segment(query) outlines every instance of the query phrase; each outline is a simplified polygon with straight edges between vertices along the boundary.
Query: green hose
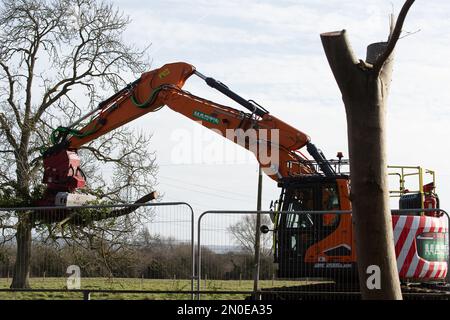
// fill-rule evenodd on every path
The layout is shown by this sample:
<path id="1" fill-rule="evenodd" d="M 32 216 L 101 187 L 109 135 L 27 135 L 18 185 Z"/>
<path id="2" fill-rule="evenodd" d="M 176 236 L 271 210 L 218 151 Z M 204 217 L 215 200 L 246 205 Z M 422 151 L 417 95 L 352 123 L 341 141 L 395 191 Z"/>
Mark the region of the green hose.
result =
<path id="1" fill-rule="evenodd" d="M 62 138 L 70 134 L 70 135 L 74 136 L 78 138 L 83 138 L 92 134 L 99 130 L 100 126 L 95 125 L 93 129 L 86 132 L 82 132 L 78 130 L 66 127 L 59 127 L 54 130 L 51 134 L 50 138 L 53 145 L 55 145 L 61 142 Z M 149 98 L 145 102 L 141 103 L 137 100 L 133 93 L 131 96 L 131 100 L 134 105 L 138 108 L 145 109 L 152 105 L 155 101 L 159 92 L 163 89 L 163 86 L 159 86 L 153 90 Z M 44 152 L 42 148 L 41 149 L 41 153 Z M 94 121 L 92 120 L 88 125 Z"/>
<path id="2" fill-rule="evenodd" d="M 162 86 L 159 86 L 153 90 L 149 98 L 145 102 L 141 103 L 140 103 L 134 95 L 133 93 L 131 96 L 131 100 L 134 105 L 139 108 L 143 109 L 148 107 L 154 103 L 158 94 L 162 89 Z"/>
<path id="3" fill-rule="evenodd" d="M 54 130 L 51 134 L 51 141 L 53 145 L 58 144 L 63 136 L 64 135 L 69 135 L 69 134 L 78 138 L 83 138 L 92 134 L 98 131 L 99 127 L 95 126 L 92 130 L 85 132 L 84 133 L 78 130 L 65 127 L 59 127 Z"/>

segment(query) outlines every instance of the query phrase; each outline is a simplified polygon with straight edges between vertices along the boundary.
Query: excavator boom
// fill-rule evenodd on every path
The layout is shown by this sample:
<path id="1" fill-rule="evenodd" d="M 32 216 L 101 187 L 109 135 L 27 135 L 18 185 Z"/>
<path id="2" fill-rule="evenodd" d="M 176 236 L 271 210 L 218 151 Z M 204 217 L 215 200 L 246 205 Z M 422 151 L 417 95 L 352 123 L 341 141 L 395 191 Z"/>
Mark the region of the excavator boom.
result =
<path id="1" fill-rule="evenodd" d="M 170 88 L 182 88 L 185 82 L 196 70 L 193 66 L 186 63 L 173 63 L 167 64 L 160 68 L 143 74 L 139 79 L 129 85 L 119 92 L 100 104 L 96 115 L 91 122 L 81 129 L 78 134 L 72 136 L 67 140 L 68 144 L 67 149 L 77 149 L 89 142 L 150 112 L 154 112 L 166 104 L 160 95 L 161 92 Z"/>
<path id="2" fill-rule="evenodd" d="M 79 119 L 67 127 L 58 127 L 52 135 L 53 146 L 44 153 L 44 181 L 48 186 L 51 198 L 56 192 L 72 192 L 85 186 L 85 178 L 80 166 L 77 150 L 91 141 L 150 112 L 154 112 L 166 105 L 173 110 L 227 138 L 253 152 L 267 174 L 275 181 L 294 174 L 315 174 L 315 169 L 307 163 L 307 159 L 299 150 L 305 146 L 311 147 L 309 136 L 274 116 L 252 100 L 246 100 L 232 91 L 222 83 L 200 73 L 190 64 L 180 62 L 163 65 L 165 66 L 143 74 L 140 78 L 106 100 L 99 104 L 98 108 Z M 192 94 L 182 89 L 187 79 L 194 74 L 200 77 L 210 86 L 221 92 L 251 112 L 246 112 L 210 101 Z M 92 118 L 80 129 L 76 129 L 90 117 Z"/>

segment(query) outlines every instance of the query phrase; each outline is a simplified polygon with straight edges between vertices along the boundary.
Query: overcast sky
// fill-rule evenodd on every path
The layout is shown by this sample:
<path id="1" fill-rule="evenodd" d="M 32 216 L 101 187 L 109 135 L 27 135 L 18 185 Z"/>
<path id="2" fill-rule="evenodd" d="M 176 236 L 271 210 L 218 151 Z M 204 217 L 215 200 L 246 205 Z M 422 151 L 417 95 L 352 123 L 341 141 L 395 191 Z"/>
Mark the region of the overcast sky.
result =
<path id="1" fill-rule="evenodd" d="M 385 40 L 388 32 L 388 17 L 392 10 L 399 11 L 404 0 L 253 1 L 247 0 L 208 1 L 204 0 L 169 0 L 159 1 L 113 0 L 133 20 L 126 33 L 127 41 L 143 45 L 152 43 L 149 53 L 154 68 L 170 62 L 183 61 L 193 64 L 200 72 L 222 81 L 242 96 L 256 100 L 273 114 L 311 136 L 313 142 L 322 149 L 329 158 L 334 158 L 338 150 L 348 155 L 344 106 L 322 48 L 319 35 L 323 32 L 346 29 L 354 50 L 361 59 L 365 59 L 365 48 L 369 43 Z M 411 9 L 403 30 L 414 33 L 398 42 L 388 109 L 388 158 L 391 165 L 420 165 L 437 170 L 438 191 L 444 208 L 450 204 L 449 140 L 450 136 L 450 73 L 450 2 L 443 0 L 418 0 Z M 154 134 L 149 149 L 157 151 L 157 160 L 160 167 L 157 189 L 164 194 L 164 201 L 188 201 L 198 213 L 208 209 L 256 209 L 257 162 L 242 149 L 167 108 L 157 113 L 147 115 L 132 123 L 132 127 Z M 221 96 L 193 76 L 184 87 L 192 93 L 237 108 L 235 103 Z M 180 133 L 196 145 L 196 153 L 203 157 L 178 157 L 176 151 L 180 144 Z M 263 208 L 268 209 L 270 200 L 278 198 L 279 191 L 274 181 L 265 177 Z M 220 146 L 229 157 L 224 159 L 220 153 L 215 156 L 200 146 Z"/>

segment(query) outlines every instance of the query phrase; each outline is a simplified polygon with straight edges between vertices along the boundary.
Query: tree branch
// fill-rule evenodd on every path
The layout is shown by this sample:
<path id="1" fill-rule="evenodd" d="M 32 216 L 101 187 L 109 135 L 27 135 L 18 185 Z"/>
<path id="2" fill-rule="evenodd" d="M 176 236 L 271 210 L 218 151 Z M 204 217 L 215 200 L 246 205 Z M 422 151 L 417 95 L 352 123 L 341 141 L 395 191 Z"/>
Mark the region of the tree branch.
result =
<path id="1" fill-rule="evenodd" d="M 407 0 L 404 4 L 399 14 L 393 31 L 389 39 L 385 52 L 382 55 L 381 54 L 373 65 L 373 72 L 378 75 L 380 72 L 384 64 L 389 57 L 393 51 L 395 47 L 398 40 L 399 40 L 403 25 L 406 18 L 408 12 L 415 0 Z"/>
<path id="2" fill-rule="evenodd" d="M 349 43 L 345 30 L 332 32 L 322 33 L 320 36 L 327 59 L 342 93 L 346 91 L 346 86 L 350 81 L 353 74 L 353 69 L 360 63 L 354 54 Z"/>
<path id="3" fill-rule="evenodd" d="M 14 102 L 14 80 L 9 70 L 9 68 L 6 64 L 1 61 L 0 62 L 0 66 L 2 67 L 6 74 L 8 80 L 9 88 L 9 93 L 8 98 L 7 100 L 16 118 L 16 120 L 20 128 L 22 125 L 19 111 L 18 109 Z"/>
<path id="4" fill-rule="evenodd" d="M 135 153 L 135 150 L 131 150 L 122 154 L 117 158 L 113 158 L 104 154 L 100 151 L 100 148 L 97 148 L 89 146 L 83 146 L 78 149 L 80 150 L 82 149 L 90 151 L 94 155 L 97 160 L 104 162 L 122 163 L 123 159 L 132 154 Z"/>
<path id="5" fill-rule="evenodd" d="M 0 129 L 2 129 L 5 134 L 6 138 L 10 145 L 14 148 L 15 152 L 18 152 L 19 147 L 13 135 L 11 127 L 9 126 L 7 121 L 3 113 L 0 113 Z"/>

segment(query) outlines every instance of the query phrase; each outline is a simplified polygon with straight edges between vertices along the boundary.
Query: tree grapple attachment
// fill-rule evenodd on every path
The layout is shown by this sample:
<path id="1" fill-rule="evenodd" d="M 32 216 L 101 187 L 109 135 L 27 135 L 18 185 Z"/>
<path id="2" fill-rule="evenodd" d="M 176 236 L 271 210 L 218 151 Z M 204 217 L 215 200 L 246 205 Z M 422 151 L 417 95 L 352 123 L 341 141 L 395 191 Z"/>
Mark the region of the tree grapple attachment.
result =
<path id="1" fill-rule="evenodd" d="M 56 190 L 60 192 L 72 192 L 79 188 L 83 188 L 86 184 L 85 176 L 80 167 L 80 159 L 76 151 L 73 151 L 62 149 L 58 152 L 44 155 L 44 171 L 43 182 L 47 185 L 49 189 Z"/>
<path id="2" fill-rule="evenodd" d="M 76 151 L 72 150 L 68 150 L 58 145 L 51 148 L 44 153 L 43 158 L 44 170 L 43 181 L 47 186 L 43 199 L 38 202 L 38 206 L 67 206 L 82 205 L 88 202 L 96 200 L 95 196 L 73 193 L 78 189 L 85 187 L 86 183 L 86 178 L 80 166 L 80 159 Z"/>

